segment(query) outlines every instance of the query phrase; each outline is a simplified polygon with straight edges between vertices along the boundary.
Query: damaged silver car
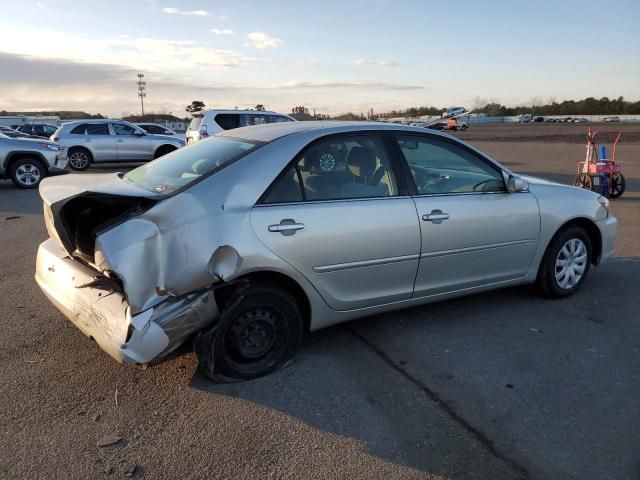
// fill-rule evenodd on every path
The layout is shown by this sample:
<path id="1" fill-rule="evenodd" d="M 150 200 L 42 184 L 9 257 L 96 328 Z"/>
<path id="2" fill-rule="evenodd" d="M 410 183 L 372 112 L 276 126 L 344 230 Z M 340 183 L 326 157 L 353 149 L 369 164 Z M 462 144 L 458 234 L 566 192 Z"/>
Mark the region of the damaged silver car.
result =
<path id="1" fill-rule="evenodd" d="M 164 357 L 192 337 L 202 370 L 212 379 L 249 379 L 269 373 L 293 359 L 305 333 L 354 318 L 502 287 L 535 283 L 547 297 L 567 297 L 581 287 L 591 267 L 612 256 L 617 220 L 610 214 L 608 200 L 590 191 L 517 175 L 474 148 L 444 133 L 397 125 L 375 123 L 293 122 L 231 130 L 171 153 L 125 174 L 72 175 L 44 180 L 40 187 L 49 238 L 38 251 L 36 280 L 46 295 L 75 325 L 118 361 L 140 364 Z"/>

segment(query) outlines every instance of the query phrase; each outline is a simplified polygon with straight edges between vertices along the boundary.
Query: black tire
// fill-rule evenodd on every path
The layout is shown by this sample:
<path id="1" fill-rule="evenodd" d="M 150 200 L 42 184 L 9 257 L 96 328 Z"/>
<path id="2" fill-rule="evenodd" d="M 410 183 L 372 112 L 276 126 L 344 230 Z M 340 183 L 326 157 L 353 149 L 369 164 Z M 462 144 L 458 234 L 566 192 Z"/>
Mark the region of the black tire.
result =
<path id="1" fill-rule="evenodd" d="M 40 183 L 47 175 L 47 171 L 42 161 L 35 158 L 23 158 L 13 163 L 9 169 L 9 175 L 14 184 L 18 187 L 24 189 L 33 189 L 38 187 Z"/>
<path id="2" fill-rule="evenodd" d="M 468 127 L 466 125 L 462 125 L 461 128 L 462 131 L 465 131 Z"/>
<path id="3" fill-rule="evenodd" d="M 172 146 L 164 145 L 157 149 L 154 155 L 154 159 L 156 159 L 169 153 L 175 150 L 176 150 L 176 148 Z"/>
<path id="4" fill-rule="evenodd" d="M 224 305 L 220 320 L 216 325 L 201 332 L 195 338 L 194 346 L 202 370 L 207 377 L 216 382 L 247 380 L 267 375 L 292 361 L 299 349 L 303 338 L 304 324 L 300 310 L 295 298 L 281 288 L 272 285 L 256 284 L 239 288 Z"/>
<path id="5" fill-rule="evenodd" d="M 68 164 L 71 169 L 77 171 L 84 171 L 93 163 L 93 159 L 91 153 L 87 149 L 83 148 L 76 147 L 70 149 L 68 153 Z"/>
<path id="6" fill-rule="evenodd" d="M 624 176 L 620 173 L 613 173 L 610 178 L 609 189 L 609 198 L 617 198 L 621 196 L 624 192 L 626 188 L 626 181 Z"/>
<path id="7" fill-rule="evenodd" d="M 590 269 L 592 256 L 592 247 L 590 238 L 587 232 L 582 228 L 578 226 L 568 226 L 557 233 L 550 242 L 543 258 L 541 262 L 536 282 L 536 284 L 542 294 L 549 298 L 562 298 L 570 296 L 578 290 L 584 282 L 588 275 Z M 558 261 L 561 260 L 561 250 L 572 241 L 578 241 L 582 243 L 586 256 L 584 259 L 583 270 L 579 278 L 574 284 L 569 283 L 564 285 L 559 281 L 558 276 L 562 276 L 562 266 L 558 266 Z M 574 257 L 577 261 L 581 258 L 582 254 L 576 253 Z M 573 263 L 582 265 L 582 261 Z"/>

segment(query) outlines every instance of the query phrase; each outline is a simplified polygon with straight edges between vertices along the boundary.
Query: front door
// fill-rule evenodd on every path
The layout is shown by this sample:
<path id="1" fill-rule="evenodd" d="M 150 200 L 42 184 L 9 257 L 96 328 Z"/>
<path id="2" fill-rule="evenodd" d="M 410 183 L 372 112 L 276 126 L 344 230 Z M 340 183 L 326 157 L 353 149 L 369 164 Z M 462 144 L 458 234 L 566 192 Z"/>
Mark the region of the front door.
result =
<path id="1" fill-rule="evenodd" d="M 396 134 L 396 138 L 408 165 L 416 190 L 414 199 L 420 220 L 422 239 L 420 264 L 416 279 L 414 296 L 429 296 L 508 281 L 524 277 L 529 270 L 537 245 L 540 222 L 538 203 L 530 192 L 511 193 L 506 190 L 501 170 L 491 162 L 457 142 L 432 136 Z"/>
<path id="2" fill-rule="evenodd" d="M 331 307 L 337 310 L 350 310 L 410 298 L 417 269 L 420 246 L 420 231 L 413 200 L 408 196 L 399 194 L 396 176 L 387 155 L 381 137 L 367 134 L 335 137 L 315 143 L 309 147 L 283 173 L 267 192 L 260 204 L 254 207 L 251 213 L 252 227 L 263 243 L 272 251 L 308 279 Z"/>

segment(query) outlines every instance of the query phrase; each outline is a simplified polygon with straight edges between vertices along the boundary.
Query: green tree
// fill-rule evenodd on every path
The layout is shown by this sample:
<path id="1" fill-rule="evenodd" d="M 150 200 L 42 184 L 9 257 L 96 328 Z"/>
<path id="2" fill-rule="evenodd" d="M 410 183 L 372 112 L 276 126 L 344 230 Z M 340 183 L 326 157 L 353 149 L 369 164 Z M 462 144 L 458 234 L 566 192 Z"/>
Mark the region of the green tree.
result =
<path id="1" fill-rule="evenodd" d="M 203 101 L 195 100 L 192 103 L 186 107 L 186 111 L 190 113 L 193 113 L 202 111 L 205 107 L 205 103 Z"/>

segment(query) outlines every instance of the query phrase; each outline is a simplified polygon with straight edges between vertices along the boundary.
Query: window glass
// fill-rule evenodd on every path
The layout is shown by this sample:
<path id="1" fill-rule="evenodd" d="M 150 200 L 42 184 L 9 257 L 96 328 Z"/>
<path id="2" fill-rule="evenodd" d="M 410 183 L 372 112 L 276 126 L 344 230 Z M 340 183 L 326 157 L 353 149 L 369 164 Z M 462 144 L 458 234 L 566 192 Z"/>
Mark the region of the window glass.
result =
<path id="1" fill-rule="evenodd" d="M 303 200 L 302 191 L 299 181 L 298 171 L 296 165 L 291 165 L 272 187 L 268 194 L 264 199 L 263 203 L 280 203 L 299 202 Z"/>
<path id="2" fill-rule="evenodd" d="M 213 137 L 205 142 L 199 142 L 187 148 L 179 149 L 133 170 L 127 173 L 124 178 L 150 191 L 162 194 L 168 194 L 193 182 L 202 176 L 221 169 L 228 164 L 262 144 L 246 140 L 234 139 L 226 137 Z"/>
<path id="3" fill-rule="evenodd" d="M 113 123 L 112 126 L 116 135 L 126 136 L 130 136 L 133 135 L 136 130 L 132 127 L 128 125 L 125 124 Z"/>
<path id="4" fill-rule="evenodd" d="M 269 115 L 267 118 L 267 123 L 274 123 L 289 122 L 293 121 L 293 120 L 285 116 L 281 115 Z"/>
<path id="5" fill-rule="evenodd" d="M 36 134 L 44 134 L 45 132 L 44 126 L 42 125 L 34 125 L 33 129 Z"/>
<path id="6" fill-rule="evenodd" d="M 87 124 L 82 124 L 75 126 L 70 132 L 70 134 L 85 134 L 87 128 Z"/>
<path id="7" fill-rule="evenodd" d="M 443 140 L 407 135 L 396 134 L 399 145 L 408 163 L 419 194 L 432 194 L 505 191 L 505 186 L 501 173 L 477 156 L 454 144 Z"/>
<path id="8" fill-rule="evenodd" d="M 244 126 L 261 125 L 267 123 L 267 117 L 266 115 L 254 114 L 245 114 L 244 117 Z"/>
<path id="9" fill-rule="evenodd" d="M 226 130 L 237 128 L 240 126 L 240 114 L 218 114 L 215 118 L 216 123 L 223 129 Z"/>
<path id="10" fill-rule="evenodd" d="M 49 135 L 54 133 L 57 129 L 58 128 L 49 125 L 45 125 L 44 128 L 45 132 Z"/>
<path id="11" fill-rule="evenodd" d="M 86 133 L 89 135 L 108 135 L 110 134 L 106 123 L 99 123 L 95 124 L 87 124 L 87 129 Z"/>
<path id="12" fill-rule="evenodd" d="M 203 116 L 194 116 L 191 120 L 187 129 L 187 131 L 197 131 L 199 128 L 203 118 Z"/>
<path id="13" fill-rule="evenodd" d="M 298 178 L 302 178 L 303 196 L 306 201 L 386 197 L 397 195 L 397 189 L 392 169 L 383 144 L 377 136 L 353 136 L 323 141 L 308 148 L 302 157 L 297 161 L 292 170 L 279 179 L 266 199 L 267 203 L 286 201 L 295 201 L 294 187 L 298 182 Z"/>

